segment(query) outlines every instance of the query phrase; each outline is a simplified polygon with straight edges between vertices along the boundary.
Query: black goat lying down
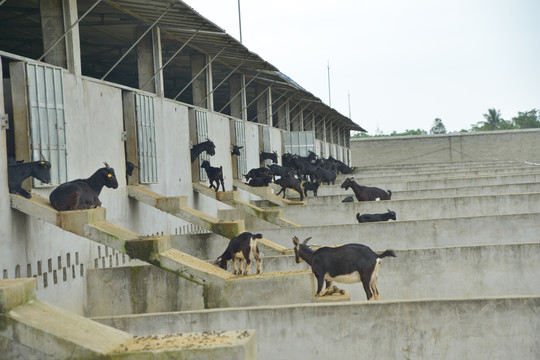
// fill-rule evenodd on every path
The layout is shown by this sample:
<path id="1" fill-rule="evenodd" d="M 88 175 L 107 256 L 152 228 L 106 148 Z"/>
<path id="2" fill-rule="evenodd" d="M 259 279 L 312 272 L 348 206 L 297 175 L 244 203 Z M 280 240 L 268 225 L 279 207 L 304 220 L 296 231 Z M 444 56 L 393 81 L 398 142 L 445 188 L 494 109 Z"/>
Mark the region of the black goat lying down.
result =
<path id="1" fill-rule="evenodd" d="M 354 181 L 354 177 L 348 178 L 342 183 L 341 188 L 347 190 L 351 187 L 358 201 L 367 201 L 386 200 L 390 200 L 392 194 L 391 190 L 385 191 L 382 189 L 375 187 L 371 187 L 363 186 L 358 184 Z"/>
<path id="2" fill-rule="evenodd" d="M 212 167 L 209 162 L 206 160 L 202 162 L 201 168 L 205 169 L 210 184 L 209 186 L 210 188 L 214 188 L 216 192 L 220 189 L 219 188 L 220 182 L 222 187 L 222 191 L 225 191 L 224 187 L 223 170 L 221 165 L 218 169 L 217 167 Z M 216 185 L 214 185 L 214 180 L 216 183 Z"/>
<path id="3" fill-rule="evenodd" d="M 307 244 L 310 238 L 305 239 L 301 244 L 298 238 L 294 235 L 293 240 L 295 255 L 295 262 L 300 263 L 303 259 L 310 265 L 317 281 L 317 289 L 316 296 L 322 296 L 326 294 L 332 286 L 333 281 L 350 284 L 353 283 L 362 282 L 366 295 L 368 300 L 380 300 L 380 295 L 376 284 L 377 278 L 377 273 L 380 266 L 380 259 L 389 256 L 395 257 L 394 250 L 386 250 L 382 254 L 378 254 L 365 245 L 359 244 L 349 244 L 336 247 L 322 247 L 314 251 Z M 323 282 L 326 282 L 325 292 L 321 294 Z"/>
<path id="4" fill-rule="evenodd" d="M 62 184 L 52 191 L 49 197 L 50 202 L 52 207 L 58 211 L 74 210 L 78 210 L 94 208 L 101 206 L 99 196 L 103 186 L 114 189 L 118 188 L 118 184 L 114 170 L 105 162 L 105 167 L 98 169 L 90 178 L 73 180 Z"/>
<path id="5" fill-rule="evenodd" d="M 22 182 L 27 178 L 31 176 L 36 178 L 44 183 L 49 183 L 51 180 L 50 170 L 52 165 L 46 160 L 24 163 L 15 162 L 8 165 L 8 181 L 9 193 L 22 195 L 26 198 L 31 198 L 31 194 L 22 188 Z"/>
<path id="6" fill-rule="evenodd" d="M 396 214 L 395 212 L 388 209 L 388 213 L 372 214 L 362 214 L 358 213 L 357 212 L 356 217 L 359 223 L 387 221 L 391 219 L 396 221 Z"/>
<path id="7" fill-rule="evenodd" d="M 233 274 L 241 274 L 242 272 L 243 261 L 245 260 L 246 262 L 245 270 L 243 271 L 243 275 L 247 275 L 250 269 L 251 263 L 251 253 L 257 262 L 257 274 L 262 273 L 262 266 L 256 239 L 262 239 L 262 234 L 253 234 L 249 232 L 244 232 L 239 235 L 231 239 L 228 246 L 222 255 L 217 258 L 214 264 L 227 271 L 228 262 L 232 260 L 233 264 Z M 239 260 L 239 268 L 237 268 L 236 261 Z"/>

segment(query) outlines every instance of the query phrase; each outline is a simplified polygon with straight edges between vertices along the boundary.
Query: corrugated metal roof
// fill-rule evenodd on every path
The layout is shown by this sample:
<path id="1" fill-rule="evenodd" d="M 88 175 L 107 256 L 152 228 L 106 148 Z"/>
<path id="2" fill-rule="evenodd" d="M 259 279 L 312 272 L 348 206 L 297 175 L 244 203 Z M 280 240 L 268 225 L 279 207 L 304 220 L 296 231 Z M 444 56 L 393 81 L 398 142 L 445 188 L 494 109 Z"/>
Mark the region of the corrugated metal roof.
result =
<path id="1" fill-rule="evenodd" d="M 158 25 L 161 35 L 163 61 L 171 60 L 171 65 L 163 70 L 168 77 L 167 81 L 189 82 L 190 71 L 187 56 L 197 53 L 202 53 L 213 57 L 218 55 L 214 62 L 220 65 L 212 69 L 223 78 L 234 69 L 250 79 L 256 76 L 255 82 L 266 86 L 271 85 L 273 90 L 282 93 L 287 91 L 287 96 L 291 101 L 304 102 L 308 108 L 316 109 L 315 113 L 328 115 L 342 127 L 352 130 L 365 131 L 360 126 L 330 107 L 258 55 L 250 50 L 220 27 L 204 17 L 184 2 L 177 0 L 102 0 L 79 24 L 84 69 L 99 78 L 107 73 L 141 34 L 159 19 Z M 40 23 L 37 0 L 25 0 L 14 3 L 8 2 L 0 7 L 0 20 L 7 26 L 21 26 L 14 32 L 10 32 L 9 36 L 20 37 L 19 42 L 23 44 L 30 39 L 41 37 Z M 117 80 L 137 72 L 132 70 L 136 65 L 136 59 L 125 58 L 113 78 Z M 80 17 L 95 4 L 96 0 L 78 0 L 77 4 Z M 188 43 L 176 58 L 171 58 L 187 41 Z M 11 16 L 2 17 L 5 9 L 11 11 Z M 0 23 L 0 33 L 4 31 Z M 24 47 L 15 43 L 14 47 Z M 37 45 L 32 45 L 34 52 Z"/>

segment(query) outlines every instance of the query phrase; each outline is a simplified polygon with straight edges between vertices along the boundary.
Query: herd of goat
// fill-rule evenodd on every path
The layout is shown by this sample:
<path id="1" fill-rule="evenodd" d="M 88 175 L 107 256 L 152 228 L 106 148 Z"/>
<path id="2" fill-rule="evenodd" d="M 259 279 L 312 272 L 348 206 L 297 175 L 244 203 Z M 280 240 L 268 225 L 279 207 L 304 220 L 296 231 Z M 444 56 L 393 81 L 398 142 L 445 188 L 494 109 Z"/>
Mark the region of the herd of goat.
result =
<path id="1" fill-rule="evenodd" d="M 321 247 L 315 250 L 307 245 L 309 238 L 301 243 L 295 235 L 293 242 L 296 262 L 306 261 L 310 265 L 317 282 L 316 296 L 328 295 L 337 290 L 331 285 L 333 281 L 344 283 L 362 282 L 368 300 L 379 300 L 379 293 L 376 285 L 377 273 L 382 258 L 390 256 L 395 257 L 395 253 L 391 249 L 378 254 L 365 245 L 357 244 L 350 244 L 334 247 Z M 256 187 L 267 186 L 272 182 L 282 187 L 279 193 L 285 198 L 286 189 L 292 189 L 299 193 L 301 201 L 311 190 L 316 197 L 320 184 L 334 184 L 338 173 L 351 174 L 355 171 L 342 162 L 331 157 L 324 159 L 319 158 L 311 151 L 307 157 L 289 154 L 282 155 L 282 165 L 278 165 L 278 154 L 274 152 L 261 152 L 259 159 L 261 164 L 268 159 L 273 163 L 265 167 L 254 168 L 244 175 L 248 185 Z M 103 187 L 115 189 L 119 186 L 115 172 L 105 161 L 105 166 L 97 170 L 89 178 L 73 180 L 60 184 L 49 195 L 50 204 L 57 211 L 89 209 L 101 206 L 99 196 Z M 234 274 L 247 275 L 250 269 L 252 256 L 257 261 L 257 274 L 262 272 L 261 259 L 257 243 L 263 236 L 259 233 L 245 232 L 230 240 L 227 248 L 214 264 L 224 269 L 232 262 Z M 30 198 L 31 194 L 21 187 L 23 182 L 27 177 L 34 177 L 44 183 L 51 182 L 51 164 L 43 158 L 39 161 L 24 163 L 8 158 L 8 180 L 9 192 Z M 341 186 L 344 190 L 352 189 L 357 200 L 365 201 L 390 200 L 392 193 L 376 187 L 361 186 L 355 182 L 354 176 L 345 180 Z M 201 164 L 207 174 L 210 188 L 225 191 L 223 176 L 223 167 L 214 167 L 205 159 Z M 388 209 L 388 213 L 376 214 L 355 214 L 358 223 L 396 220 L 396 213 Z M 215 155 L 215 144 L 208 140 L 193 146 L 190 153 L 192 164 L 203 151 L 211 156 Z M 136 166 L 130 162 L 126 162 L 126 176 L 131 176 Z M 233 145 L 231 151 L 231 155 L 240 155 L 241 146 Z M 321 291 L 325 281 L 325 292 Z M 244 270 L 242 261 L 246 262 Z M 346 198 L 343 202 L 352 201 Z"/>

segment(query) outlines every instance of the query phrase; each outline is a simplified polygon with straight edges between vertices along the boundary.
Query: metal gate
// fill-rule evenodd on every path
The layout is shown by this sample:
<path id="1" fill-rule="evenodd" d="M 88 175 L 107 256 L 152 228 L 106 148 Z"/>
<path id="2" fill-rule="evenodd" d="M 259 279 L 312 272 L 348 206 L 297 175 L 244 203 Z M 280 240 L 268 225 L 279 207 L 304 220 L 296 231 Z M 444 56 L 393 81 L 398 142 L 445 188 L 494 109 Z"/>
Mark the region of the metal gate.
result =
<path id="1" fill-rule="evenodd" d="M 240 150 L 240 156 L 237 156 L 237 179 L 242 179 L 243 174 L 247 174 L 247 168 L 246 145 L 245 122 L 240 120 L 235 120 L 235 129 L 236 145 L 243 147 Z"/>
<path id="2" fill-rule="evenodd" d="M 155 128 L 154 105 L 154 100 L 152 97 L 140 94 L 136 94 L 136 113 L 137 135 L 137 150 L 140 169 L 139 170 L 139 183 L 158 183 L 157 166 L 156 141 Z"/>
<path id="3" fill-rule="evenodd" d="M 314 131 L 297 131 L 295 132 L 287 132 L 283 134 L 284 138 L 285 146 L 285 152 L 302 156 L 307 156 L 309 153 L 309 151 L 315 152 L 315 135 Z"/>
<path id="4" fill-rule="evenodd" d="M 208 127 L 207 112 L 199 110 L 195 110 L 196 121 L 197 131 L 197 143 L 201 143 L 208 140 Z M 203 168 L 200 167 L 204 160 L 210 161 L 210 156 L 205 152 L 199 155 L 198 159 L 199 163 L 198 162 L 199 172 L 199 178 L 201 181 L 208 180 L 206 172 Z"/>
<path id="5" fill-rule="evenodd" d="M 42 154 L 51 164 L 51 185 L 57 185 L 67 181 L 67 162 L 64 103 L 63 92 L 63 83 L 61 69 L 33 64 L 26 64 L 28 88 L 29 116 L 31 161 L 40 161 Z M 34 186 L 43 186 L 41 182 L 34 178 Z"/>

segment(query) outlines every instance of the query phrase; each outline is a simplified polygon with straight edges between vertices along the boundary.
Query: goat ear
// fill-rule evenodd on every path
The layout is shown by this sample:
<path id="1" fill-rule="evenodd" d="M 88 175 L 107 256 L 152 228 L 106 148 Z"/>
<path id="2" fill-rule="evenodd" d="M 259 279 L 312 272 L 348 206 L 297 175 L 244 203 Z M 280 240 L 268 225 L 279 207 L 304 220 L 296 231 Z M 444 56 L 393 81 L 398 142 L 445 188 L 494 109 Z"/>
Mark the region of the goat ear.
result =
<path id="1" fill-rule="evenodd" d="M 107 162 L 104 162 L 105 167 L 108 169 L 110 169 L 110 167 Z"/>
<path id="2" fill-rule="evenodd" d="M 295 235 L 293 238 L 293 243 L 296 247 L 299 243 L 299 240 Z"/>
<path id="3" fill-rule="evenodd" d="M 310 238 L 306 238 L 303 242 L 303 244 L 307 244 L 307 242 L 313 237 L 308 237 Z"/>

